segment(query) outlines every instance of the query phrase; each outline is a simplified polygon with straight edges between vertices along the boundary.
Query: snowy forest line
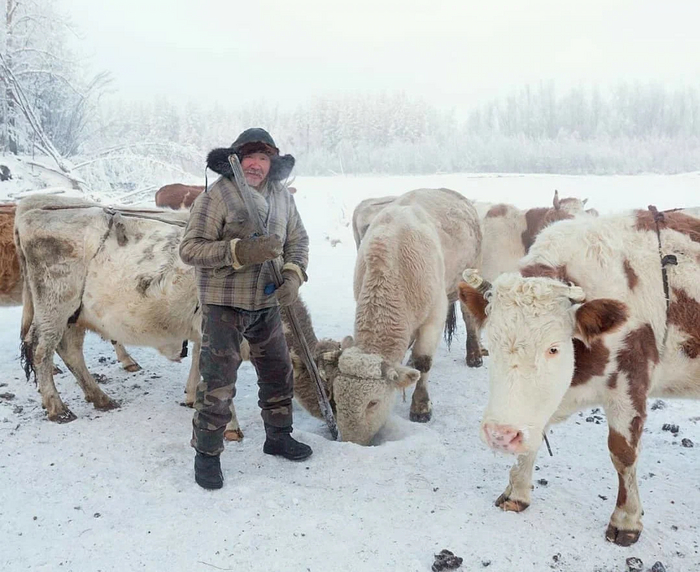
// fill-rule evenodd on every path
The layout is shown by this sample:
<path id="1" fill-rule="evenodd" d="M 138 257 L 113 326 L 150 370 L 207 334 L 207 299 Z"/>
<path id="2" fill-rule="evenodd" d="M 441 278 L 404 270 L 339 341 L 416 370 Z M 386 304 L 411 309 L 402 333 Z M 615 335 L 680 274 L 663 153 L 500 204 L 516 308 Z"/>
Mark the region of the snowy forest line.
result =
<path id="1" fill-rule="evenodd" d="M 320 97 L 288 111 L 267 103 L 234 102 L 226 105 L 158 98 L 146 103 L 119 100 L 107 72 L 94 72 L 82 54 L 80 36 L 53 0 L 1 0 L 0 35 L 0 153 L 27 156 L 49 156 L 77 187 L 93 188 L 109 186 L 113 192 L 152 187 L 166 182 L 202 180 L 205 152 L 214 147 L 229 144 L 242 129 L 255 125 L 267 127 L 283 151 L 296 155 L 299 175 L 355 174 L 420 174 L 462 172 L 594 174 L 676 173 L 700 170 L 700 85 L 669 87 L 653 82 L 622 82 L 604 87 L 583 85 L 560 91 L 552 81 L 513 89 L 511 95 L 485 102 L 464 119 L 404 93 L 392 93 Z"/>

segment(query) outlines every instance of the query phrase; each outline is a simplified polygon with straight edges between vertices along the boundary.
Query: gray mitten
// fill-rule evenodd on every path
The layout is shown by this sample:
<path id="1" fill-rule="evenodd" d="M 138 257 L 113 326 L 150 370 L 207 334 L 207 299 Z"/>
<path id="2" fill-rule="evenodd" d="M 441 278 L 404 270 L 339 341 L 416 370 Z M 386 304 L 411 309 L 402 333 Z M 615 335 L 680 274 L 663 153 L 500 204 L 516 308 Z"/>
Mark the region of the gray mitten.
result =
<path id="1" fill-rule="evenodd" d="M 242 266 L 253 264 L 261 264 L 268 260 L 274 259 L 283 254 L 283 244 L 279 235 L 273 234 L 273 235 L 254 237 L 232 241 L 232 248 L 235 261 Z"/>

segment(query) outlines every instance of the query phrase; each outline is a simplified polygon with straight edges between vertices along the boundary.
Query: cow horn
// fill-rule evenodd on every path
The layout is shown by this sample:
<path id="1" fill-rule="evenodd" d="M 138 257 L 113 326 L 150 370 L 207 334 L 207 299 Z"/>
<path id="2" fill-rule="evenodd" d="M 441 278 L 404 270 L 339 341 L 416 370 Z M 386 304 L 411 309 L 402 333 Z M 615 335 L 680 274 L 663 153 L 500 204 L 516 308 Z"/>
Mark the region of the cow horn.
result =
<path id="1" fill-rule="evenodd" d="M 466 284 L 471 287 L 483 294 L 491 290 L 492 284 L 479 275 L 478 270 L 474 269 L 465 269 L 462 275 L 463 280 Z"/>
<path id="2" fill-rule="evenodd" d="M 558 194 L 558 190 L 555 190 L 554 198 L 553 201 L 553 205 L 556 210 L 559 210 L 560 208 L 560 202 Z"/>
<path id="3" fill-rule="evenodd" d="M 585 206 L 588 200 L 588 198 L 586 198 L 582 200 L 582 206 Z"/>
<path id="4" fill-rule="evenodd" d="M 581 303 L 585 301 L 586 297 L 584 290 L 580 286 L 570 285 L 568 288 L 568 297 L 572 302 L 577 303 Z"/>

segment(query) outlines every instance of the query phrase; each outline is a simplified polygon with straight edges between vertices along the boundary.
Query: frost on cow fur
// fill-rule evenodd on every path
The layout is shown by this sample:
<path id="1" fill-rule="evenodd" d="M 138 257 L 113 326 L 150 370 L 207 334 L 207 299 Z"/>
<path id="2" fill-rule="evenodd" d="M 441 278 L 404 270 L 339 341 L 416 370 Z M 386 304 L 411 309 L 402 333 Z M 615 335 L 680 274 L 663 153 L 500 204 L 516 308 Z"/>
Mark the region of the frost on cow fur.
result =
<path id="1" fill-rule="evenodd" d="M 359 377 L 375 378 L 380 379 L 384 373 L 382 369 L 383 360 L 380 355 L 363 353 L 358 347 L 352 347 L 343 352 L 339 359 L 338 366 L 342 373 Z"/>

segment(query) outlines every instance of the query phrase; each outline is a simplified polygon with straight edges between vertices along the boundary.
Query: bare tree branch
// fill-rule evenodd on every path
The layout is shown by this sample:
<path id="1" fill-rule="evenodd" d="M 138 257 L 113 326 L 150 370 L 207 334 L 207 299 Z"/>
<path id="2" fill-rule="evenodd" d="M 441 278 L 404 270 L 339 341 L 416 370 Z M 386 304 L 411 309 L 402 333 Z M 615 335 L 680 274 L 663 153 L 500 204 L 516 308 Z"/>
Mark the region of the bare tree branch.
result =
<path id="1" fill-rule="evenodd" d="M 48 51 L 36 48 L 28 47 L 26 46 L 12 50 L 9 50 L 9 54 L 13 56 L 23 53 L 34 53 L 45 56 L 53 60 L 61 63 L 67 65 L 75 65 L 79 62 L 76 60 L 67 60 L 58 56 Z"/>
<path id="2" fill-rule="evenodd" d="M 82 98 L 87 96 L 81 92 L 74 86 L 71 83 L 66 77 L 52 70 L 28 69 L 30 70 L 23 70 L 15 73 L 15 77 L 20 77 L 26 75 L 47 75 L 56 78 L 60 80 L 76 94 Z"/>

